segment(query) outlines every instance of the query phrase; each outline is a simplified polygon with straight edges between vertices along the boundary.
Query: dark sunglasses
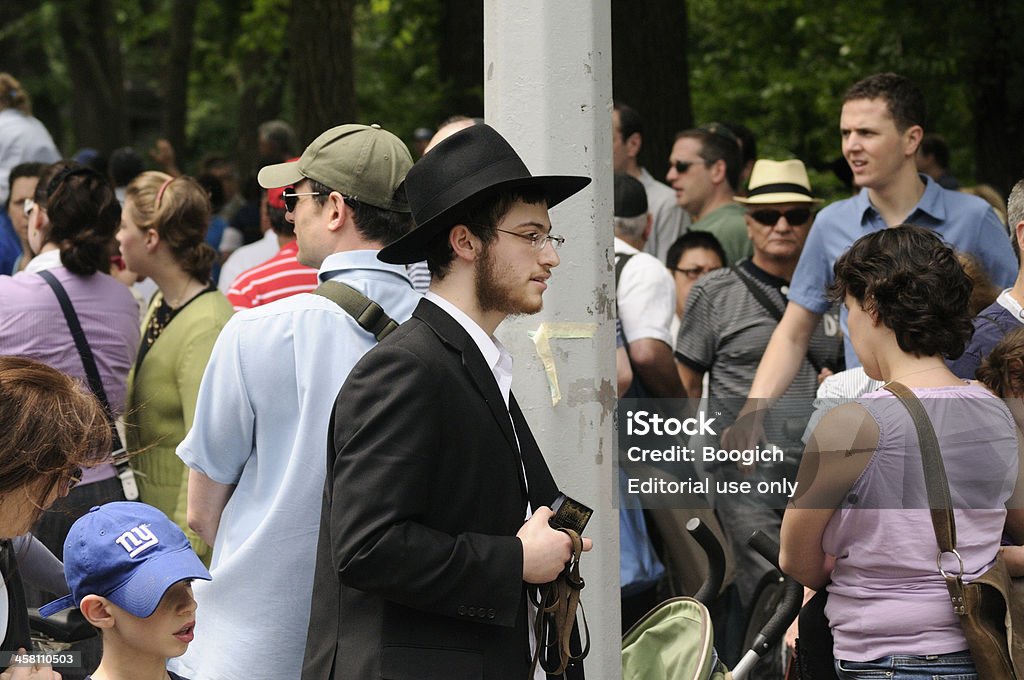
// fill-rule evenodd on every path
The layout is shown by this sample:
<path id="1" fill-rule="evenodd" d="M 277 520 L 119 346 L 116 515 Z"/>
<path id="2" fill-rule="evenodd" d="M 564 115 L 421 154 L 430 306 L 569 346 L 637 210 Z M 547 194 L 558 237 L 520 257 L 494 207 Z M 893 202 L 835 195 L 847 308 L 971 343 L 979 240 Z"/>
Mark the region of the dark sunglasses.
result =
<path id="1" fill-rule="evenodd" d="M 788 223 L 792 226 L 801 226 L 807 223 L 811 217 L 812 211 L 807 208 L 793 208 L 784 212 L 772 209 L 766 209 L 754 211 L 749 213 L 754 220 L 763 225 L 770 226 L 776 225 L 781 217 L 785 217 Z"/>
<path id="2" fill-rule="evenodd" d="M 693 166 L 701 163 L 704 161 L 674 161 L 671 165 L 676 171 L 680 175 L 684 174 Z"/>
<path id="3" fill-rule="evenodd" d="M 295 192 L 295 186 L 287 187 L 282 193 L 282 198 L 287 212 L 294 212 L 300 197 L 305 196 L 309 196 L 328 195 L 324 192 Z"/>

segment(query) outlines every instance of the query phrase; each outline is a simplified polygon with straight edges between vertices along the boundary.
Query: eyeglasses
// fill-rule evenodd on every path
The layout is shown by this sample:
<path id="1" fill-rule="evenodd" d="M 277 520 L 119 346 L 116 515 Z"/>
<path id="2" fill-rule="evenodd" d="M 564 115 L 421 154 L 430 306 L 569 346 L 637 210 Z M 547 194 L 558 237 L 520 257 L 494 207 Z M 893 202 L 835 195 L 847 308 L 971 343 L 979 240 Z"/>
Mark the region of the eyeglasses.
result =
<path id="1" fill-rule="evenodd" d="M 62 474 L 59 482 L 60 488 L 59 492 L 61 497 L 67 496 L 73 488 L 81 482 L 82 473 L 80 468 L 75 468 L 73 471 Z"/>
<path id="2" fill-rule="evenodd" d="M 26 217 L 30 217 L 32 211 L 36 208 L 38 204 L 34 200 L 30 198 L 25 198 L 23 204 L 23 212 Z"/>
<path id="3" fill-rule="evenodd" d="M 553 250 L 557 250 L 565 243 L 565 238 L 559 236 L 548 234 L 544 234 L 537 232 L 532 232 L 525 234 L 498 228 L 495 228 L 496 231 L 516 236 L 525 240 L 529 241 L 534 250 L 541 251 L 549 242 Z"/>
<path id="4" fill-rule="evenodd" d="M 328 192 L 295 192 L 293 187 L 287 187 L 282 194 L 282 199 L 285 204 L 286 212 L 294 212 L 300 197 L 305 196 L 311 196 L 328 195 Z"/>
<path id="5" fill-rule="evenodd" d="M 780 218 L 784 216 L 791 226 L 804 226 L 809 220 L 812 213 L 810 209 L 806 208 L 794 208 L 784 212 L 779 210 L 771 209 L 758 210 L 748 213 L 754 220 L 763 225 L 768 226 L 773 226 L 777 224 Z"/>
<path id="6" fill-rule="evenodd" d="M 695 266 L 697 267 L 688 268 L 668 267 L 669 270 L 683 274 L 691 280 L 695 280 L 703 275 L 720 268 L 718 267 L 707 267 Z"/>

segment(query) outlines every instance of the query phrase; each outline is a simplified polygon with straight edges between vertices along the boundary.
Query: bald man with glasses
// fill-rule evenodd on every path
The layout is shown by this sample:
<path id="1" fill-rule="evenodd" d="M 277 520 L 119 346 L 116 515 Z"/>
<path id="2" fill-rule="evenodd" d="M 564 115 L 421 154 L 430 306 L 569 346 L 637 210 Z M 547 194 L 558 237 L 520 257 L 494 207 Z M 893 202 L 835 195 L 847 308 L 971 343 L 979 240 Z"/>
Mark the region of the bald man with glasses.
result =
<path id="1" fill-rule="evenodd" d="M 704 373 L 709 373 L 709 411 L 718 413 L 718 430 L 732 424 L 747 396 L 761 357 L 785 309 L 789 284 L 811 227 L 815 208 L 821 202 L 813 197 L 804 164 L 800 160 L 776 161 L 759 159 L 753 168 L 748 197 L 733 199 L 742 214 L 753 249 L 753 256 L 713 272 L 693 284 L 676 341 L 675 353 L 688 397 L 700 398 Z M 722 462 L 706 470 L 721 482 L 750 482 L 755 489 L 759 481 L 793 480 L 802 444 L 799 439 L 802 429 L 791 425 L 808 419 L 820 369 L 836 361 L 842 346 L 836 327 L 828 337 L 823 323 L 813 334 L 809 350 L 791 387 L 766 421 L 767 440 L 784 451 L 783 460 L 753 468 Z M 713 503 L 736 556 L 736 587 L 741 612 L 749 608 L 756 583 L 771 567 L 745 545 L 753 530 L 760 529 L 777 537 L 786 498 L 752 493 L 715 496 Z M 721 442 L 707 440 L 703 444 L 720 446 Z"/>

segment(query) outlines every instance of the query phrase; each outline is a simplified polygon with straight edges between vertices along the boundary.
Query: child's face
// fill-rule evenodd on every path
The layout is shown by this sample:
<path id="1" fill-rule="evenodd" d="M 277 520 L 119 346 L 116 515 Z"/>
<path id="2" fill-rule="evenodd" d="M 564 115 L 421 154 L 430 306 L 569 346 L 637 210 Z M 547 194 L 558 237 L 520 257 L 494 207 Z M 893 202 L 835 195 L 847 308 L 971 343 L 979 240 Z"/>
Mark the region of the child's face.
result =
<path id="1" fill-rule="evenodd" d="M 117 610 L 115 631 L 120 638 L 140 652 L 164 658 L 171 658 L 183 655 L 194 636 L 196 604 L 192 594 L 191 581 L 180 581 L 167 590 L 153 614 L 146 618 L 136 617 L 119 608 Z"/>

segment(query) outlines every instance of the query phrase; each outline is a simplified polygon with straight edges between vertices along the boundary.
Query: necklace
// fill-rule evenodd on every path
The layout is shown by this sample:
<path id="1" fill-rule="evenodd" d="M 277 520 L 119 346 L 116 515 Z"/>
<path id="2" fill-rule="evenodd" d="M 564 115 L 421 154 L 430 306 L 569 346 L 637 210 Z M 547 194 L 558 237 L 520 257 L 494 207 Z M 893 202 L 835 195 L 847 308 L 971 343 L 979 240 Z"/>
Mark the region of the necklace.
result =
<path id="1" fill-rule="evenodd" d="M 888 386 L 894 382 L 901 380 L 906 377 L 925 372 L 935 370 L 942 368 L 945 368 L 945 366 L 934 366 L 927 368 L 921 369 L 907 373 L 897 377 L 895 377 L 884 383 L 880 389 L 883 389 Z"/>
<path id="2" fill-rule="evenodd" d="M 186 281 L 184 286 L 180 291 L 173 299 L 166 295 L 164 297 L 164 302 L 175 311 L 184 306 L 195 295 L 189 295 L 190 292 L 195 289 L 195 286 L 202 286 L 203 283 L 191 278 Z"/>

